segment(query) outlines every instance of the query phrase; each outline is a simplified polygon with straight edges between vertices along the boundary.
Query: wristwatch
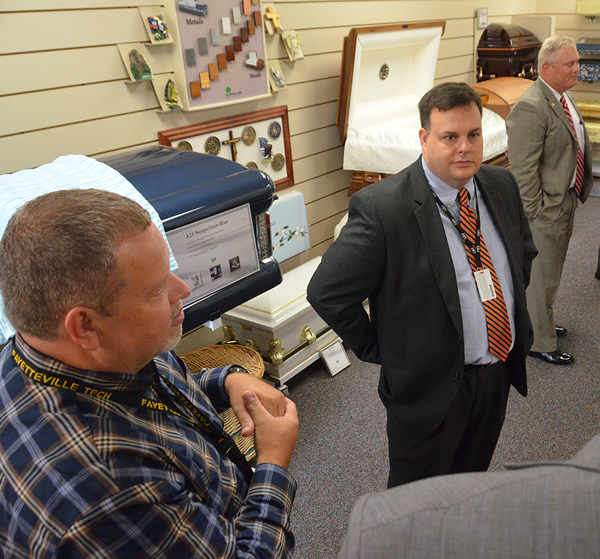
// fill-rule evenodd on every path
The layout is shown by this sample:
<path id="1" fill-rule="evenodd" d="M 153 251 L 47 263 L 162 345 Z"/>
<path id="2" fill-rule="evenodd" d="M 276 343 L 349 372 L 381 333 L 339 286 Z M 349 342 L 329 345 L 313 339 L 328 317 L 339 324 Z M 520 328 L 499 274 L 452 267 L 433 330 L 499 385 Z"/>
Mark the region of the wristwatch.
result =
<path id="1" fill-rule="evenodd" d="M 228 373 L 248 373 L 248 371 L 244 368 L 238 365 L 231 365 L 228 370 Z"/>

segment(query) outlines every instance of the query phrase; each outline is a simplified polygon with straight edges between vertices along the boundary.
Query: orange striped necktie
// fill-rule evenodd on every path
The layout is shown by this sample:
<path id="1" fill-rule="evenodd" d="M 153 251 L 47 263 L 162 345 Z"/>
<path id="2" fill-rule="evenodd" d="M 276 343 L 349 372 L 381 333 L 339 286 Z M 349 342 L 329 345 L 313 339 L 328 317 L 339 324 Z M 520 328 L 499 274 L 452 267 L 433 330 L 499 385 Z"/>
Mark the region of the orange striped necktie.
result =
<path id="1" fill-rule="evenodd" d="M 489 269 L 496 296 L 483 303 L 486 319 L 490 352 L 504 362 L 510 350 L 512 338 L 508 313 L 500 284 L 484 240 L 480 233 L 480 249 L 481 267 Z M 465 187 L 459 189 L 458 195 L 460 203 L 460 221 L 461 227 L 473 247 L 476 243 L 477 221 L 477 216 L 469 204 L 469 193 Z M 474 255 L 465 243 L 465 247 L 470 265 L 473 272 L 478 271 L 477 263 Z"/>
<path id="2" fill-rule="evenodd" d="M 574 187 L 578 196 L 581 196 L 584 174 L 584 156 L 583 151 L 579 142 L 574 123 L 568 104 L 564 95 L 562 95 L 561 98 L 562 105 L 568 120 L 575 135 L 578 147 L 576 170 L 576 178 Z"/>

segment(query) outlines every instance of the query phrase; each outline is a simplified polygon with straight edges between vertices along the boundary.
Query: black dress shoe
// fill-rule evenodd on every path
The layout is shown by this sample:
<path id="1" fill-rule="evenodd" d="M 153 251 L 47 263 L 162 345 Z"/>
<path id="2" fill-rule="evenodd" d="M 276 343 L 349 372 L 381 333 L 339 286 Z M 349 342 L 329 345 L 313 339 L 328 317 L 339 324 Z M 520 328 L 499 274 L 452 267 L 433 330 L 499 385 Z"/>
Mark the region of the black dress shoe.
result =
<path id="1" fill-rule="evenodd" d="M 538 352 L 530 351 L 529 354 L 530 356 L 547 362 L 551 364 L 564 365 L 570 364 L 574 361 L 574 357 L 569 354 L 557 349 L 557 350 L 550 352 Z"/>
<path id="2" fill-rule="evenodd" d="M 567 333 L 567 329 L 561 326 L 555 326 L 556 335 L 559 337 L 562 337 L 566 335 Z"/>

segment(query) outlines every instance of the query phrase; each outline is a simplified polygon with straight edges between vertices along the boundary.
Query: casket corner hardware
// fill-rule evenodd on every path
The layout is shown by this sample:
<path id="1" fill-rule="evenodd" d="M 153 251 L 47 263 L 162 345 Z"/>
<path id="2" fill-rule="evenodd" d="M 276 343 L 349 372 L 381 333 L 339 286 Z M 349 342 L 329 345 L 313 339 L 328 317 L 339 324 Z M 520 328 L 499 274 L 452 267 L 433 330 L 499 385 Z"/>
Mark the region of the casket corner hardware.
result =
<path id="1" fill-rule="evenodd" d="M 273 366 L 279 366 L 283 364 L 284 360 L 285 349 L 279 339 L 274 339 L 270 341 L 269 350 L 268 354 L 270 359 Z"/>
<path id="2" fill-rule="evenodd" d="M 259 345 L 255 339 L 251 337 L 248 337 L 245 343 L 245 347 L 249 347 L 247 348 L 253 349 L 259 353 L 261 353 Z"/>
<path id="3" fill-rule="evenodd" d="M 227 344 L 237 344 L 238 342 L 234 329 L 230 326 L 225 324 L 222 326 L 225 338 L 224 343 Z"/>
<path id="4" fill-rule="evenodd" d="M 317 340 L 317 336 L 313 333 L 310 327 L 310 326 L 307 325 L 303 327 L 303 328 L 300 335 L 300 339 L 304 342 L 305 342 L 309 345 L 313 344 Z"/>

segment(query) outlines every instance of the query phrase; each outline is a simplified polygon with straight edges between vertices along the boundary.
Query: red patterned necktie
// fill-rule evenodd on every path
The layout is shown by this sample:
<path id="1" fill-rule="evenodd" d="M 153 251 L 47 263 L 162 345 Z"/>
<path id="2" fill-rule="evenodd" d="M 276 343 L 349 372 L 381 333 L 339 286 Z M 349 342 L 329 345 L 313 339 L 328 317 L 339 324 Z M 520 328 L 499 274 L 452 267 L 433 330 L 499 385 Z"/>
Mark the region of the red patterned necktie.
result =
<path id="1" fill-rule="evenodd" d="M 496 297 L 483 302 L 486 318 L 490 352 L 504 362 L 510 350 L 512 340 L 508 312 L 500 284 L 493 266 L 492 261 L 482 236 L 480 234 L 480 250 L 481 266 L 488 269 L 491 276 Z M 472 246 L 476 245 L 477 216 L 468 203 L 469 195 L 467 188 L 461 188 L 458 193 L 460 204 L 460 225 Z M 473 272 L 478 271 L 477 263 L 474 255 L 470 249 L 465 245 L 469 262 Z"/>
<path id="2" fill-rule="evenodd" d="M 573 131 L 578 145 L 576 172 L 576 178 L 574 187 L 578 196 L 581 196 L 584 174 L 584 155 L 579 142 L 573 120 L 564 94 L 561 98 L 562 106 Z"/>

